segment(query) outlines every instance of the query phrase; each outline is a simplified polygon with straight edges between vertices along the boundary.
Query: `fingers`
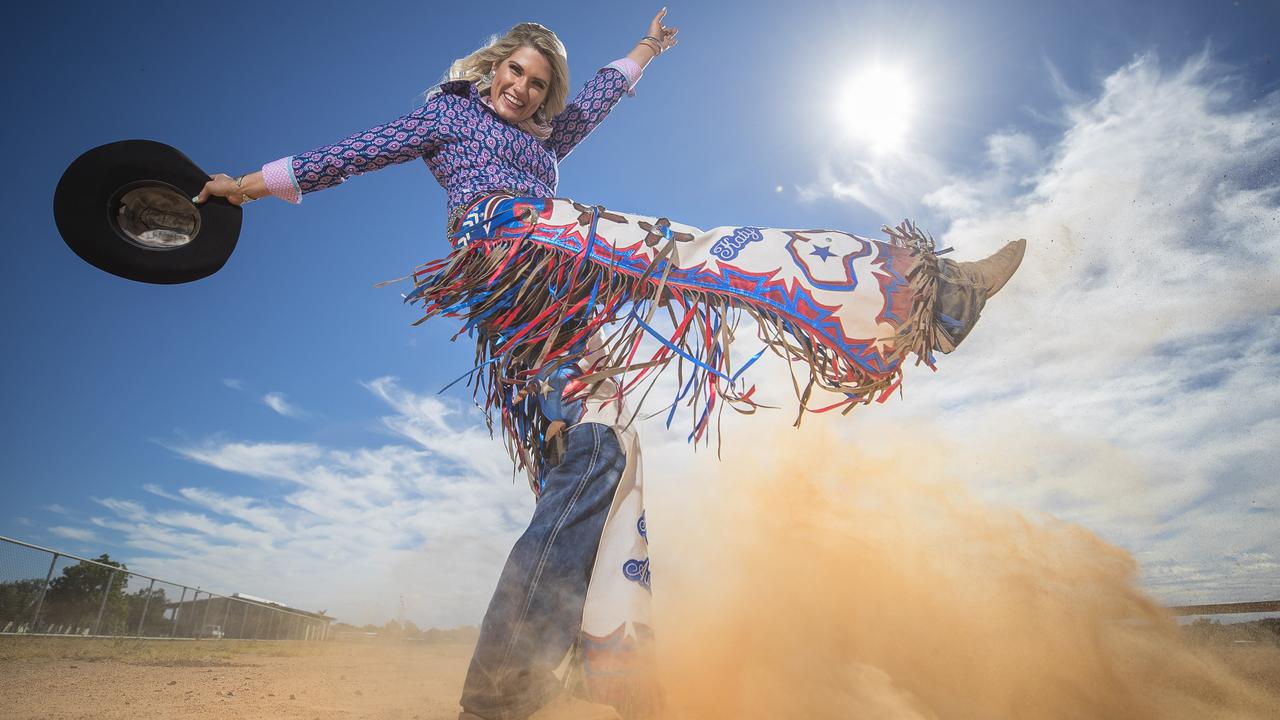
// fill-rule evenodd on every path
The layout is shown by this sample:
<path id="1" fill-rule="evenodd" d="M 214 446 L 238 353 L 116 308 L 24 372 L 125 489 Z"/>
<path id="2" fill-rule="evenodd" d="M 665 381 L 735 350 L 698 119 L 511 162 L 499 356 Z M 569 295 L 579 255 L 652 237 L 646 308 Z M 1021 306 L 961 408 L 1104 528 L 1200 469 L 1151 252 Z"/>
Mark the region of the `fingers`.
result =
<path id="1" fill-rule="evenodd" d="M 659 41 L 662 50 L 665 50 L 677 44 L 676 35 L 679 29 L 676 27 L 665 27 L 662 22 L 667 12 L 667 8 L 663 7 L 655 16 L 650 26 L 649 34 Z"/>
<path id="2" fill-rule="evenodd" d="M 656 35 L 660 36 L 663 30 L 661 23 L 668 9 L 664 6 L 654 17 L 650 25 L 650 34 Z"/>
<path id="3" fill-rule="evenodd" d="M 238 206 L 243 200 L 243 196 L 235 185 L 234 180 L 228 175 L 220 173 L 209 176 L 210 180 L 205 184 L 197 195 L 190 199 L 196 205 L 204 204 L 210 197 L 224 197 Z M 236 201 L 231 200 L 235 197 Z"/>

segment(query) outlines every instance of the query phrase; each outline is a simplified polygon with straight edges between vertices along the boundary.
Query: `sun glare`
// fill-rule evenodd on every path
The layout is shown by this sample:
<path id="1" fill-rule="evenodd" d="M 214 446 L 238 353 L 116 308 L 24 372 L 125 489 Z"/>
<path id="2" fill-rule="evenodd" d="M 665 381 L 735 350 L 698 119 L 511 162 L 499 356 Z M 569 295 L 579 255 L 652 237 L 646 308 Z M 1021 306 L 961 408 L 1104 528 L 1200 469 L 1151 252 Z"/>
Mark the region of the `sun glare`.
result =
<path id="1" fill-rule="evenodd" d="M 837 106 L 837 122 L 851 138 L 868 146 L 875 152 L 891 151 L 903 146 L 915 108 L 915 98 L 904 71 L 899 68 L 872 65 L 856 73 L 840 94 Z"/>

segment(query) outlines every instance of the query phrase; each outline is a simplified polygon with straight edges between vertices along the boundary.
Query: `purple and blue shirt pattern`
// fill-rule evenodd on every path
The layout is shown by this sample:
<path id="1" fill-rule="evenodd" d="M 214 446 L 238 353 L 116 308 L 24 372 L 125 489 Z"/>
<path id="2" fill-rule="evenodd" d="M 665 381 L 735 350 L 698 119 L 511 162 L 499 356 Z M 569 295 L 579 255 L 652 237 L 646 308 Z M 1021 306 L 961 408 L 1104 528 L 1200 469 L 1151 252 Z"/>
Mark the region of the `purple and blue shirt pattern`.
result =
<path id="1" fill-rule="evenodd" d="M 447 193 L 450 215 L 482 194 L 506 189 L 534 197 L 554 197 L 558 179 L 557 165 L 605 118 L 624 93 L 631 94 L 641 72 L 637 64 L 625 58 L 599 70 L 560 114 L 553 118 L 551 135 L 544 142 L 505 121 L 482 102 L 474 85 L 465 81 L 446 82 L 419 108 L 391 122 L 352 135 L 341 141 L 269 163 L 261 169 L 270 193 L 295 204 L 300 202 L 302 195 L 338 185 L 350 177 L 421 157 Z"/>

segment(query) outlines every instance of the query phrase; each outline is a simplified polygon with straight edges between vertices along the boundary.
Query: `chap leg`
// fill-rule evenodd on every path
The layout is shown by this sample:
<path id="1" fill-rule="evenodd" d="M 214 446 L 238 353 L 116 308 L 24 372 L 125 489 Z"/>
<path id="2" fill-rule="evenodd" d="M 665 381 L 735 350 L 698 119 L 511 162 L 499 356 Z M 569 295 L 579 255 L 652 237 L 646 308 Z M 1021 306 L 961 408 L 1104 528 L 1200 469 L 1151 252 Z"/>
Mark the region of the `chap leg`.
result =
<path id="1" fill-rule="evenodd" d="M 578 636 L 586 594 L 602 530 L 626 461 L 613 428 L 597 423 L 583 422 L 566 430 L 564 459 L 548 473 L 530 525 L 511 551 L 481 627 L 480 637 L 466 678 L 461 703 L 464 710 L 489 720 L 524 720 L 562 689 L 553 672 Z"/>

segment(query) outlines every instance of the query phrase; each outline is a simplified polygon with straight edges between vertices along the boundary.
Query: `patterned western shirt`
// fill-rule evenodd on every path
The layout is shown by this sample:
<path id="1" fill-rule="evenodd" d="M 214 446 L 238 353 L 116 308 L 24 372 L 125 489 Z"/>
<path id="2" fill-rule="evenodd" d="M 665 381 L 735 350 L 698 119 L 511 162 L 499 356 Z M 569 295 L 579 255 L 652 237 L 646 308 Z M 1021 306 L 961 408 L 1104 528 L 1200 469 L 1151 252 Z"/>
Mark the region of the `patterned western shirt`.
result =
<path id="1" fill-rule="evenodd" d="M 624 93 L 631 94 L 641 72 L 637 64 L 625 58 L 600 69 L 560 114 L 553 118 L 551 135 L 543 141 L 505 121 L 483 102 L 474 85 L 465 81 L 447 82 L 420 107 L 393 121 L 352 135 L 341 141 L 269 163 L 262 168 L 267 188 L 274 195 L 295 204 L 301 202 L 301 195 L 337 185 L 352 176 L 421 157 L 447 193 L 450 216 L 481 194 L 508 189 L 535 197 L 554 197 L 558 179 L 557 164 L 603 120 Z"/>

